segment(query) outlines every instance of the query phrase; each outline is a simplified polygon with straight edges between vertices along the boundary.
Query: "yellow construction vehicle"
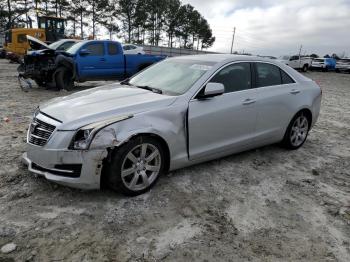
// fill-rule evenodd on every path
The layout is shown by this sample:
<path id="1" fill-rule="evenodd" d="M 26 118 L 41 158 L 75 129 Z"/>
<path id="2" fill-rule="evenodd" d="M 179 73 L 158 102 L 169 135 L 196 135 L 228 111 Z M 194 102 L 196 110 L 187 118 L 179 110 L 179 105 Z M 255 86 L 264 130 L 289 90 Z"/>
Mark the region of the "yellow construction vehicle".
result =
<path id="1" fill-rule="evenodd" d="M 23 56 L 27 51 L 30 47 L 26 37 L 26 35 L 32 36 L 42 41 L 47 43 L 51 43 L 64 38 L 65 24 L 65 19 L 56 17 L 42 16 L 38 18 L 38 28 L 16 28 L 10 29 L 5 32 L 5 39 L 4 48 L 7 53 L 12 53 L 18 56 Z"/>
<path id="2" fill-rule="evenodd" d="M 30 47 L 26 37 L 26 35 L 29 35 L 34 37 L 44 42 L 46 41 L 46 36 L 45 31 L 44 29 L 22 28 L 16 28 L 8 30 L 5 33 L 5 38 L 4 49 L 5 49 L 7 53 L 13 53 L 18 56 L 23 56 L 27 51 Z"/>

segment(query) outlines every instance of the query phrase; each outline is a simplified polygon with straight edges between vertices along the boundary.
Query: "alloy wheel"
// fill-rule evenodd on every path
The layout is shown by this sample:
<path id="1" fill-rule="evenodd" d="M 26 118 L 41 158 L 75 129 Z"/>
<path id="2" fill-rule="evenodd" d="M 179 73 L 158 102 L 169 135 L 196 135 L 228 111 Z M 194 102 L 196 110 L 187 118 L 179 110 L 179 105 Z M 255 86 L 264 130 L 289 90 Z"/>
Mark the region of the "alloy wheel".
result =
<path id="1" fill-rule="evenodd" d="M 121 171 L 121 177 L 124 184 L 129 190 L 136 191 L 142 190 L 150 186 L 154 180 L 158 177 L 161 166 L 161 162 L 162 158 L 158 148 L 151 144 L 147 143 L 143 143 L 136 146 L 127 153 L 123 161 Z"/>
<path id="2" fill-rule="evenodd" d="M 296 147 L 300 146 L 305 140 L 307 136 L 309 127 L 308 119 L 303 115 L 299 115 L 295 120 L 292 126 L 290 134 L 290 140 L 292 145 Z"/>

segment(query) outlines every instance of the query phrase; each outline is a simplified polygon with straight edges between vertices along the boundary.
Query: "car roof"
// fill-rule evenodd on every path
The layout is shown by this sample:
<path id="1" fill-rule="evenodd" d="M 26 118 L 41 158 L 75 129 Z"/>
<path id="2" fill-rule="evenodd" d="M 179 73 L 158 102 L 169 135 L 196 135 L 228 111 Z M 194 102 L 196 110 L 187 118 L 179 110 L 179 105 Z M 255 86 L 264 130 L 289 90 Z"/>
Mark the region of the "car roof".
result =
<path id="1" fill-rule="evenodd" d="M 202 55 L 191 55 L 181 56 L 169 58 L 169 59 L 182 60 L 191 60 L 207 62 L 212 62 L 216 64 L 216 68 L 228 63 L 235 62 L 248 62 L 252 61 L 257 62 L 266 62 L 275 65 L 279 67 L 290 74 L 295 80 L 300 81 L 310 81 L 310 80 L 287 65 L 281 63 L 275 59 L 271 59 L 262 57 L 246 55 L 221 54 L 204 54 Z"/>
<path id="2" fill-rule="evenodd" d="M 224 62 L 245 61 L 264 61 L 269 62 L 273 61 L 273 63 L 275 59 L 271 59 L 257 56 L 242 55 L 224 54 L 204 54 L 202 55 L 191 55 L 175 57 L 175 59 L 187 59 L 191 60 L 191 59 L 200 61 L 213 62 L 217 63 Z"/>

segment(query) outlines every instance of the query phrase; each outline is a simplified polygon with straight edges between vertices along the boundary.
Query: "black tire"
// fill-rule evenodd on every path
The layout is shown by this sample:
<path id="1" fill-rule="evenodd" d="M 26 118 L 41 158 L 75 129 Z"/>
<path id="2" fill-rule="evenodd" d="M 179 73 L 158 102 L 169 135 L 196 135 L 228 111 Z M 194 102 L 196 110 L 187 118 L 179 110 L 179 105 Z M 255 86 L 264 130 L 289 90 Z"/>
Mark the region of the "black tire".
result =
<path id="1" fill-rule="evenodd" d="M 39 87 L 46 87 L 46 86 L 45 82 L 39 79 L 34 79 L 34 81 L 37 85 Z"/>
<path id="2" fill-rule="evenodd" d="M 310 128 L 311 123 L 310 122 L 310 118 L 303 112 L 298 112 L 293 118 L 289 124 L 284 136 L 283 141 L 282 139 L 282 144 L 285 148 L 293 150 L 300 148 L 305 142 L 307 138 Z M 294 126 L 298 118 L 299 120 L 301 117 L 307 121 L 307 125 L 305 137 L 300 143 L 293 143 L 293 135 L 295 131 L 293 129 Z"/>
<path id="3" fill-rule="evenodd" d="M 166 157 L 165 151 L 161 143 L 156 139 L 152 137 L 148 136 L 140 136 L 132 139 L 128 142 L 113 152 L 112 151 L 111 162 L 106 168 L 107 182 L 109 187 L 128 196 L 134 196 L 142 194 L 146 192 L 152 188 L 156 183 L 158 179 L 163 173 L 165 169 L 165 155 Z M 131 169 L 135 165 L 131 162 L 127 156 L 131 152 L 136 152 L 133 150 L 138 150 L 138 146 L 143 144 L 150 145 L 157 149 L 159 153 L 159 170 L 156 176 L 152 177 L 151 171 L 148 171 L 147 178 L 152 178 L 153 180 L 146 187 L 142 188 L 144 185 L 143 175 L 135 173 L 143 172 L 141 171 L 134 171 L 131 174 L 124 176 L 124 180 L 122 177 L 122 170 L 125 166 Z M 135 188 L 137 186 L 141 187 L 138 189 L 131 189 L 130 186 L 134 178 L 136 178 Z M 131 167 L 126 166 L 127 164 L 132 165 Z M 145 166 L 152 161 L 145 163 Z M 138 167 L 134 167 L 134 170 L 137 170 Z M 137 159 L 141 160 L 141 157 Z M 146 173 L 146 168 L 144 172 Z M 151 155 L 150 153 L 148 157 Z M 130 183 L 128 186 L 128 182 Z M 141 156 L 141 150 L 140 153 Z"/>
<path id="4" fill-rule="evenodd" d="M 307 72 L 309 67 L 307 67 L 309 66 L 305 64 L 302 69 L 303 72 Z"/>
<path id="5" fill-rule="evenodd" d="M 64 67 L 60 67 L 56 70 L 55 74 L 55 78 L 56 86 L 59 90 L 64 89 L 68 91 L 69 91 L 73 90 L 74 86 L 74 84 L 73 73 L 68 68 Z"/>

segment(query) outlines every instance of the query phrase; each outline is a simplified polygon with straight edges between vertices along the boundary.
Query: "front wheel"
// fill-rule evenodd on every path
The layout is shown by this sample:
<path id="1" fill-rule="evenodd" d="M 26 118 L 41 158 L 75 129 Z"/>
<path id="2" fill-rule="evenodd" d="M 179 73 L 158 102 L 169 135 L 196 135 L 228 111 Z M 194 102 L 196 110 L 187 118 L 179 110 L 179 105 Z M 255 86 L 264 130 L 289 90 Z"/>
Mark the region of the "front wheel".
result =
<path id="1" fill-rule="evenodd" d="M 282 144 L 286 147 L 290 149 L 297 149 L 303 145 L 307 138 L 310 127 L 309 119 L 306 116 L 303 112 L 301 112 L 296 115 L 292 120 L 289 125 L 286 132 Z"/>
<path id="2" fill-rule="evenodd" d="M 143 193 L 149 190 L 155 184 L 159 177 L 164 172 L 165 162 L 165 155 L 163 147 L 159 141 L 153 137 L 141 136 L 130 140 L 129 142 L 116 150 L 112 157 L 112 161 L 108 169 L 107 173 L 109 185 L 114 190 L 120 191 L 126 195 L 135 196 Z"/>
<path id="3" fill-rule="evenodd" d="M 56 86 L 59 90 L 64 89 L 68 91 L 70 91 L 74 88 L 74 84 L 73 73 L 68 68 L 64 67 L 59 67 L 56 71 L 55 78 Z"/>

